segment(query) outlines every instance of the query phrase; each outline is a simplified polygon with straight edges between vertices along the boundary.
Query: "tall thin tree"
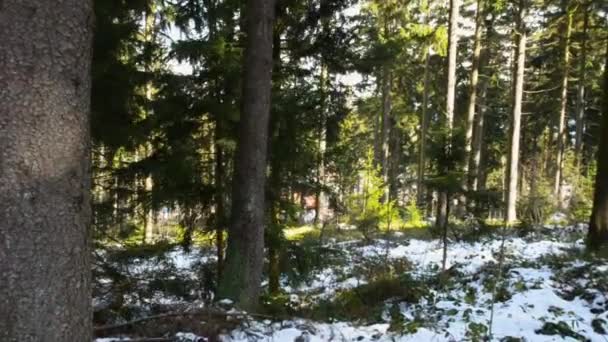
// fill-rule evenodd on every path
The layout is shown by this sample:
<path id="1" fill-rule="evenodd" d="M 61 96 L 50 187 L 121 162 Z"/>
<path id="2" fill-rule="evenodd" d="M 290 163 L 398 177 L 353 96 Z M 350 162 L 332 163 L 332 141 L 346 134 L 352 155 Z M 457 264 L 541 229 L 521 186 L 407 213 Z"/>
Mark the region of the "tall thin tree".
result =
<path id="1" fill-rule="evenodd" d="M 579 78 L 577 88 L 576 122 L 575 145 L 575 151 L 576 165 L 580 173 L 581 170 L 583 150 L 583 137 L 585 126 L 585 115 L 586 103 L 585 99 L 586 85 L 586 74 L 588 29 L 589 25 L 589 4 L 585 4 L 582 6 L 583 16 L 583 28 L 581 42 L 581 51 L 579 59 Z"/>
<path id="2" fill-rule="evenodd" d="M 0 119 L 0 340 L 9 342 L 26 341 L 92 341 L 91 282 L 89 238 L 90 205 L 89 154 L 89 122 L 91 78 L 93 1 L 87 0 L 67 0 L 60 2 L 28 0 L 6 0 L 0 4 Z"/>
<path id="3" fill-rule="evenodd" d="M 477 0 L 477 6 L 475 24 L 474 44 L 472 61 L 469 97 L 465 127 L 465 145 L 464 168 L 465 175 L 468 174 L 473 143 L 474 122 L 476 110 L 479 75 L 482 46 L 482 39 L 484 12 L 484 0 Z M 464 181 L 465 187 L 469 183 L 466 178 Z"/>
<path id="4" fill-rule="evenodd" d="M 562 38 L 562 47 L 563 51 L 562 58 L 562 77 L 561 84 L 560 105 L 559 120 L 558 125 L 557 148 L 554 185 L 554 193 L 557 197 L 558 202 L 561 206 L 561 198 L 563 171 L 563 165 L 566 143 L 566 122 L 568 95 L 568 80 L 570 64 L 570 55 L 569 51 L 570 39 L 572 29 L 573 15 L 569 5 L 568 0 L 563 0 L 563 10 L 565 11 L 564 24 L 564 32 Z"/>
<path id="5" fill-rule="evenodd" d="M 235 171 L 233 181 L 233 202 L 224 270 L 219 289 L 220 297 L 232 299 L 242 308 L 251 308 L 257 306 L 264 258 L 265 192 L 268 127 L 271 103 L 273 28 L 275 5 L 275 0 L 247 0 L 246 21 L 247 43 L 245 52 L 242 108 L 241 112 L 239 138 L 235 160 Z"/>
<path id="6" fill-rule="evenodd" d="M 521 120 L 525 67 L 526 45 L 526 32 L 525 17 L 526 13 L 525 0 L 520 0 L 517 19 L 516 32 L 517 42 L 515 58 L 516 58 L 515 77 L 513 84 L 512 113 L 509 140 L 509 150 L 506 181 L 506 208 L 505 219 L 508 224 L 512 223 L 517 220 L 516 209 L 520 145 Z"/>
<path id="7" fill-rule="evenodd" d="M 456 68 L 458 41 L 458 27 L 460 0 L 450 0 L 450 7 L 449 33 L 448 50 L 447 86 L 446 105 L 447 153 L 445 154 L 451 157 L 453 125 L 454 125 L 454 115 L 456 84 Z M 449 217 L 449 193 L 445 190 L 439 193 L 437 223 L 443 230 L 443 237 L 444 249 L 442 267 L 445 271 L 447 259 L 447 232 Z M 448 172 L 451 170 L 443 170 Z"/>

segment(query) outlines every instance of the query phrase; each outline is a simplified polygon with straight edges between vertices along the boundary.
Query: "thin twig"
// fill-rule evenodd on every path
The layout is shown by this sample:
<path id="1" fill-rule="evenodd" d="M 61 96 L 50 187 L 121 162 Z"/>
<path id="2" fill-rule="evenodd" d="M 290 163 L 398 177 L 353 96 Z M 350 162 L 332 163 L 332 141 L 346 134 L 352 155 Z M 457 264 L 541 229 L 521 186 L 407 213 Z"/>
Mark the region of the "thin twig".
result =
<path id="1" fill-rule="evenodd" d="M 504 257 L 504 248 L 506 237 L 506 231 L 509 224 L 505 222 L 502 232 L 501 243 L 499 255 L 499 261 L 496 279 L 493 285 L 492 294 L 492 301 L 490 314 L 488 336 L 491 341 L 492 335 L 492 329 L 494 317 L 494 308 L 496 300 L 497 294 L 497 286 L 502 279 L 502 272 Z"/>

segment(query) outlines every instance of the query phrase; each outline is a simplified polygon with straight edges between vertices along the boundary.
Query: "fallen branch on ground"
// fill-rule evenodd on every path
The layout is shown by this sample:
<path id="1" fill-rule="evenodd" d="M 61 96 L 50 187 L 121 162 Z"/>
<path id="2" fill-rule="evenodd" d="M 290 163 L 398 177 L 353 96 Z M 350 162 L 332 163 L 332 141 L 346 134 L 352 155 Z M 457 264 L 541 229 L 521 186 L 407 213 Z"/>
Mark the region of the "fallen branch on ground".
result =
<path id="1" fill-rule="evenodd" d="M 230 317 L 235 318 L 241 318 L 252 317 L 275 320 L 280 318 L 268 315 L 235 311 L 229 312 L 214 308 L 207 308 L 195 311 L 173 312 L 139 318 L 134 320 L 122 323 L 112 324 L 93 327 L 95 332 L 96 333 L 123 328 L 151 321 L 179 317 L 203 317 L 226 318 Z"/>

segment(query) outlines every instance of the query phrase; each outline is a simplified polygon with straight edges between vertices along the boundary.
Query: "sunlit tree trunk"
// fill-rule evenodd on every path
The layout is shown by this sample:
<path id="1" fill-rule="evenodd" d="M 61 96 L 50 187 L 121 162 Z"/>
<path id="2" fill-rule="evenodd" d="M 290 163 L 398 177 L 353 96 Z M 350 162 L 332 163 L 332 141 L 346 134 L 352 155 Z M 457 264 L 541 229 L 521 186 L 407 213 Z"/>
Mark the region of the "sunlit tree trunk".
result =
<path id="1" fill-rule="evenodd" d="M 41 1 L 29 0 L 3 0 L 0 6 L 0 143 L 0 341 L 12 342 L 33 341 L 92 341 L 90 237 L 90 100 L 93 22 L 93 2 L 88 0 Z"/>
<path id="2" fill-rule="evenodd" d="M 488 84 L 488 81 L 484 81 L 480 90 L 480 99 L 478 102 L 478 108 L 475 121 L 475 130 L 471 160 L 471 166 L 470 168 L 472 177 L 470 187 L 472 191 L 477 191 L 481 189 L 480 181 L 482 170 L 482 154 L 485 131 L 485 126 L 486 100 Z"/>
<path id="3" fill-rule="evenodd" d="M 385 187 L 385 193 L 384 200 L 388 199 L 390 195 L 389 192 L 389 164 L 390 148 L 389 144 L 391 127 L 391 119 L 392 103 L 391 94 L 392 84 L 391 73 L 387 66 L 383 67 L 382 86 L 382 118 L 381 141 L 382 142 L 381 149 L 381 159 L 380 166 Z"/>
<path id="4" fill-rule="evenodd" d="M 591 248 L 595 249 L 608 244 L 608 40 L 606 40 L 606 59 L 604 71 L 603 110 L 602 127 L 600 133 L 600 140 L 597 161 L 598 161 L 593 208 L 589 226 L 588 239 L 588 244 Z"/>
<path id="5" fill-rule="evenodd" d="M 506 187 L 506 207 L 505 220 L 507 224 L 511 224 L 517 220 L 516 209 L 518 176 L 520 145 L 521 115 L 522 107 L 525 66 L 526 43 L 525 10 L 525 5 L 524 0 L 520 0 L 519 5 L 519 12 L 517 20 L 516 37 L 517 35 L 517 51 L 515 57 L 517 58 L 513 91 L 513 98 L 511 124 L 510 128 L 509 151 L 507 168 Z"/>
<path id="6" fill-rule="evenodd" d="M 265 194 L 267 147 L 269 115 L 271 102 L 273 26 L 275 5 L 275 0 L 247 0 L 247 35 L 245 52 L 242 107 L 233 181 L 233 201 L 224 272 L 218 291 L 219 297 L 232 299 L 242 308 L 254 308 L 258 303 L 264 258 Z"/>
<path id="7" fill-rule="evenodd" d="M 566 121 L 568 93 L 568 81 L 570 61 L 570 57 L 569 48 L 573 17 L 572 13 L 568 6 L 568 1 L 565 0 L 563 6 L 566 13 L 564 35 L 562 38 L 563 50 L 563 62 L 562 60 L 563 71 L 561 85 L 560 108 L 558 132 L 557 133 L 557 149 L 555 171 L 554 193 L 556 196 L 559 204 L 561 207 L 562 199 L 562 188 L 563 166 L 563 162 L 566 144 Z"/>
<path id="8" fill-rule="evenodd" d="M 326 163 L 325 156 L 327 148 L 327 114 L 328 99 L 327 92 L 328 72 L 327 66 L 322 63 L 320 74 L 320 82 L 319 87 L 321 95 L 321 106 L 320 110 L 321 119 L 318 128 L 318 154 L 317 177 L 317 181 L 320 186 L 326 186 Z M 323 222 L 327 219 L 329 207 L 327 192 L 317 187 L 316 194 L 315 223 Z"/>

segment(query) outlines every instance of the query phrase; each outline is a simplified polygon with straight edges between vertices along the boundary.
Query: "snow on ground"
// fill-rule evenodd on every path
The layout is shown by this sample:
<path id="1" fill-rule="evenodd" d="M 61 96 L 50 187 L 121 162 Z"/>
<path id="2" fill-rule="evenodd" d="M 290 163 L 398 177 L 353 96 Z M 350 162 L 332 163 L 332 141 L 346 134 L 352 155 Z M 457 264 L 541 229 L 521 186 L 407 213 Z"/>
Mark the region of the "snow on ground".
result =
<path id="1" fill-rule="evenodd" d="M 476 242 L 449 242 L 447 266 L 456 273 L 450 285 L 433 287 L 416 303 L 386 301 L 381 321 L 371 324 L 348 322 L 317 322 L 297 318 L 275 322 L 252 319 L 238 329 L 226 333 L 219 338 L 224 342 L 273 341 L 281 342 L 352 341 L 404 342 L 409 341 L 480 341 L 488 335 L 491 326 L 492 341 L 608 341 L 608 293 L 608 262 L 582 260 L 576 257 L 583 247 L 583 241 L 577 238 L 583 227 L 579 226 L 525 238 L 509 236 L 504 241 L 503 271 L 498 272 L 502 239 L 489 238 Z M 282 278 L 282 284 L 292 303 L 313 303 L 334 298 L 343 291 L 355 288 L 369 281 L 359 272 L 362 264 L 373 260 L 387 263 L 406 259 L 411 265 L 410 272 L 414 279 L 428 280 L 437 275 L 442 263 L 443 252 L 441 242 L 414 239 L 393 241 L 379 239 L 367 244 L 357 241 L 331 243 L 323 247 L 341 251 L 346 257 L 341 264 L 329 264 L 310 275 L 307 282 L 293 283 L 286 278 Z M 171 257 L 186 268 L 190 260 L 182 260 L 177 255 Z M 198 341 L 195 336 L 189 336 L 182 341 Z M 397 307 L 397 322 L 391 310 Z M 114 341 L 98 339 L 98 342 Z"/>
<path id="2" fill-rule="evenodd" d="M 505 265 L 530 264 L 525 267 L 511 267 L 502 278 L 510 298 L 494 304 L 492 335 L 494 341 L 608 341 L 608 336 L 596 332 L 593 325 L 598 324 L 603 327 L 608 320 L 608 313 L 603 310 L 595 310 L 600 305 L 606 305 L 605 292 L 591 302 L 579 296 L 566 300 L 560 295 L 568 283 L 569 279 L 560 279 L 553 269 L 538 261 L 541 257 L 562 255 L 583 247 L 583 241 L 563 242 L 548 239 L 532 241 L 516 237 L 508 237 L 504 243 Z M 254 321 L 248 326 L 222 336 L 223 342 L 268 341 L 399 341 L 451 341 L 480 340 L 487 335 L 492 308 L 493 291 L 488 291 L 485 276 L 478 276 L 477 280 L 467 282 L 444 291 L 433 291 L 433 299 L 423 299 L 417 304 L 400 304 L 404 330 L 391 329 L 390 315 L 385 314 L 386 322 L 366 326 L 348 322 L 321 323 L 304 320 L 293 320 L 273 323 Z M 351 248 L 350 257 L 372 258 L 385 256 L 391 259 L 406 258 L 414 264 L 413 272 L 420 277 L 436 272 L 442 261 L 442 246 L 439 241 L 411 240 L 398 244 L 378 239 L 373 245 Z M 494 239 L 475 243 L 450 243 L 448 251 L 448 267 L 454 267 L 465 277 L 481 273 L 497 268 L 499 253 L 502 241 Z M 310 284 L 288 290 L 302 295 L 324 289 L 319 298 L 328 298 L 342 290 L 352 288 L 365 283 L 365 279 L 339 276 L 350 271 L 328 268 L 319 272 Z M 576 260 L 563 265 L 564 270 L 591 266 L 588 262 Z M 607 264 L 594 267 L 597 272 L 608 272 Z M 537 334 L 542 328 L 556 335 Z M 557 333 L 549 328 L 559 327 Z"/>

